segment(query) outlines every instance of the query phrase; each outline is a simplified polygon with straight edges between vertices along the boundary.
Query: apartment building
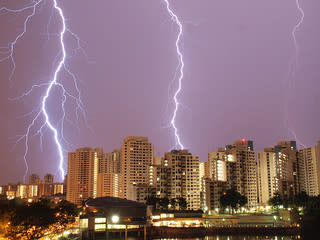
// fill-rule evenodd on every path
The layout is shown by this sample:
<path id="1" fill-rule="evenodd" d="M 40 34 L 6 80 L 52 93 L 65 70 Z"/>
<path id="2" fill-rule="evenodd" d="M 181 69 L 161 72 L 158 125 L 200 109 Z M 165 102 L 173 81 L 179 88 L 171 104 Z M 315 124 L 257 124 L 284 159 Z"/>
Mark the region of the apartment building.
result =
<path id="1" fill-rule="evenodd" d="M 88 199 L 89 197 L 93 198 L 97 197 L 97 189 L 98 173 L 99 161 L 98 154 L 100 158 L 101 156 L 102 149 L 93 149 L 88 147 L 76 149 L 76 152 L 68 152 L 68 162 L 67 185 L 67 194 L 66 199 L 71 202 L 76 204 L 80 204 L 84 201 Z"/>
<path id="2" fill-rule="evenodd" d="M 300 191 L 304 191 L 305 192 L 310 196 L 316 196 L 320 195 L 320 140 L 319 142 L 318 140 L 317 145 L 307 148 L 300 149 L 298 154 L 299 170 L 299 175 Z"/>
<path id="3" fill-rule="evenodd" d="M 162 189 L 166 194 L 169 199 L 183 197 L 187 202 L 187 209 L 192 210 L 196 210 L 200 209 L 200 165 L 199 155 L 193 155 L 187 150 L 173 150 L 170 152 L 166 152 L 164 156 L 164 160 L 163 177 L 163 185 Z"/>
<path id="4" fill-rule="evenodd" d="M 136 200 L 136 190 L 135 186 L 139 184 L 144 184 L 149 185 L 149 177 L 150 167 L 152 163 L 154 155 L 153 154 L 153 145 L 149 142 L 147 137 L 128 136 L 124 139 L 122 147 L 121 158 L 121 171 L 120 169 L 121 176 L 121 180 L 120 197 L 125 198 L 131 200 Z"/>
<path id="5" fill-rule="evenodd" d="M 277 145 L 265 148 L 263 152 L 258 153 L 258 178 L 259 200 L 260 204 L 266 204 L 268 200 L 274 196 L 274 193 L 278 192 L 284 198 L 290 199 L 300 191 L 299 181 L 298 162 L 296 145 L 296 141 L 279 141 Z"/>
<path id="6" fill-rule="evenodd" d="M 245 139 L 241 139 L 243 140 L 235 141 L 232 145 L 228 145 L 224 148 L 219 147 L 217 152 L 208 152 L 208 161 L 204 163 L 204 176 L 202 179 L 202 205 L 208 207 L 209 210 L 219 207 L 219 199 L 224 192 L 229 189 L 234 188 L 241 194 L 246 196 L 248 200 L 247 207 L 256 207 L 258 195 L 257 190 L 257 174 L 255 156 L 253 148 L 253 142 Z"/>

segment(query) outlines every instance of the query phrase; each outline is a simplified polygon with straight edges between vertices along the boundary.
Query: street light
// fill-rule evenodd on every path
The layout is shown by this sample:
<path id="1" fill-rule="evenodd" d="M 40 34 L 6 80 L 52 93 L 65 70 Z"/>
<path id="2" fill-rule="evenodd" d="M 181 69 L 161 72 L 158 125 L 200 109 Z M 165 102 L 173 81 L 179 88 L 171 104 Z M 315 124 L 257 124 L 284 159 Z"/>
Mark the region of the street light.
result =
<path id="1" fill-rule="evenodd" d="M 112 223 L 118 223 L 119 221 L 119 216 L 115 215 L 113 215 L 111 221 L 112 219 Z"/>

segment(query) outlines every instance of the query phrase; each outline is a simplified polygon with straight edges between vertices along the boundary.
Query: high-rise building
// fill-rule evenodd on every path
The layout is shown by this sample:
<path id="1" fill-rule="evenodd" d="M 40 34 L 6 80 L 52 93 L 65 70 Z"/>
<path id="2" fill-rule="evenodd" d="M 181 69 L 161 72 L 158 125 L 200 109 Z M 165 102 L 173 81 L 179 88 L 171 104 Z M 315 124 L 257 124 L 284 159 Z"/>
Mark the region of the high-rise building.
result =
<path id="1" fill-rule="evenodd" d="M 110 196 L 113 197 L 119 197 L 120 185 L 120 173 L 121 149 L 117 149 L 110 153 L 100 154 L 99 160 L 98 183 L 98 197 Z"/>
<path id="2" fill-rule="evenodd" d="M 99 162 L 99 173 L 114 173 L 119 174 L 121 170 L 120 163 L 121 165 L 121 149 L 117 149 L 110 153 L 105 153 L 103 157 L 99 158 L 101 159 Z"/>
<path id="3" fill-rule="evenodd" d="M 212 178 L 213 181 L 221 181 L 226 182 L 227 180 L 227 162 L 231 162 L 232 156 L 231 154 L 227 155 L 226 153 L 226 149 L 220 148 L 218 148 L 218 152 L 209 152 L 208 155 L 208 161 L 206 164 L 207 169 L 206 170 L 206 176 Z"/>
<path id="4" fill-rule="evenodd" d="M 256 207 L 258 199 L 257 190 L 257 171 L 256 166 L 255 153 L 253 149 L 253 142 L 243 139 L 239 141 L 235 141 L 233 145 L 226 147 L 226 152 L 227 168 L 227 181 L 230 183 L 231 187 L 235 187 L 237 191 L 241 194 L 246 196 L 248 200 L 248 207 Z"/>
<path id="5" fill-rule="evenodd" d="M 122 148 L 121 159 L 121 184 L 120 197 L 125 198 L 131 200 L 135 200 L 136 193 L 135 192 L 135 186 L 138 184 L 145 184 L 149 185 L 149 169 L 153 159 L 153 145 L 149 142 L 147 137 L 141 137 L 129 136 L 124 139 Z"/>
<path id="6" fill-rule="evenodd" d="M 163 157 L 157 156 L 156 155 L 153 159 L 153 161 L 149 168 L 149 185 L 155 187 L 156 189 L 158 185 L 158 188 L 160 188 L 160 184 L 159 186 L 160 180 L 160 173 L 159 171 L 162 166 L 163 168 Z"/>
<path id="7" fill-rule="evenodd" d="M 54 176 L 51 174 L 46 174 L 44 177 L 44 183 L 47 184 L 53 184 Z"/>
<path id="8" fill-rule="evenodd" d="M 184 198 L 187 203 L 187 209 L 192 210 L 196 210 L 200 209 L 200 169 L 199 165 L 200 163 L 199 156 L 193 155 L 186 150 L 173 150 L 170 152 L 166 152 L 164 158 L 164 165 L 166 168 L 166 180 L 165 178 L 166 186 L 164 189 L 167 193 L 167 197 L 170 199 L 176 198 Z"/>
<path id="9" fill-rule="evenodd" d="M 29 184 L 39 184 L 40 182 L 40 178 L 37 174 L 33 174 L 29 176 Z"/>
<path id="10" fill-rule="evenodd" d="M 168 160 L 165 160 L 164 157 L 154 157 L 154 160 L 152 166 L 150 166 L 150 172 L 149 177 L 150 181 L 150 186 L 155 187 L 155 197 L 159 198 L 163 198 L 168 197 L 168 184 L 170 177 L 170 170 L 168 166 Z"/>
<path id="11" fill-rule="evenodd" d="M 52 183 L 45 183 L 44 181 L 40 181 L 40 183 L 38 185 L 39 196 L 41 197 L 44 196 L 50 196 L 54 195 L 54 184 Z"/>
<path id="12" fill-rule="evenodd" d="M 152 197 L 156 196 L 156 187 L 155 187 L 151 185 L 143 184 L 139 184 L 135 186 L 135 192 L 136 196 L 135 197 L 137 202 L 147 203 L 146 202 L 146 201 L 148 197 Z"/>
<path id="13" fill-rule="evenodd" d="M 38 196 L 38 185 L 32 184 L 19 184 L 17 187 L 16 197 L 17 197 L 23 198 L 34 197 Z"/>
<path id="14" fill-rule="evenodd" d="M 274 194 L 278 192 L 284 198 L 288 199 L 292 199 L 294 195 L 300 191 L 299 189 L 298 166 L 297 158 L 296 141 L 280 141 L 274 146 L 269 147 L 264 149 L 264 152 L 258 153 L 258 178 L 259 200 L 260 204 L 266 204 L 268 200 L 274 196 Z"/>
<path id="15" fill-rule="evenodd" d="M 277 191 L 278 193 L 278 180 L 277 173 L 276 158 L 276 154 L 273 152 L 259 152 L 258 155 L 257 168 L 258 166 L 258 185 L 259 203 L 263 204 L 267 204 L 268 200 L 272 198 Z"/>
<path id="16" fill-rule="evenodd" d="M 97 193 L 98 197 L 103 197 L 107 196 L 114 197 L 119 197 L 120 183 L 120 178 L 119 180 L 120 174 L 116 173 L 104 172 L 99 172 L 98 175 L 98 186 Z"/>
<path id="17" fill-rule="evenodd" d="M 201 181 L 203 177 L 207 176 L 206 175 L 206 171 L 205 173 L 206 169 L 206 163 L 208 162 L 200 162 L 199 167 L 199 180 Z"/>
<path id="18" fill-rule="evenodd" d="M 207 199 L 206 206 L 211 209 L 219 207 L 219 200 L 221 195 L 228 189 L 234 188 L 241 194 L 246 196 L 248 200 L 247 207 L 257 207 L 257 176 L 255 156 L 253 148 L 253 142 L 245 139 L 233 142 L 233 145 L 228 145 L 224 148 L 219 148 L 217 152 L 209 152 L 208 157 L 208 161 L 205 165 L 205 176 L 202 181 L 202 192 L 203 196 L 202 199 Z"/>
<path id="19" fill-rule="evenodd" d="M 62 183 L 55 183 L 53 184 L 54 188 L 53 194 L 55 195 L 58 194 L 63 194 L 64 192 L 64 184 Z"/>
<path id="20" fill-rule="evenodd" d="M 88 147 L 76 149 L 76 152 L 69 152 L 68 157 L 68 162 L 67 185 L 67 194 L 66 199 L 71 202 L 76 204 L 80 204 L 84 201 L 88 199 L 89 197 L 93 198 L 97 198 L 97 185 L 98 177 L 99 157 L 101 157 L 102 149 L 92 149 Z"/>
<path id="21" fill-rule="evenodd" d="M 308 195 L 312 196 L 316 196 L 320 195 L 320 141 L 318 141 L 316 145 L 312 147 L 306 148 L 299 150 L 298 163 L 299 161 L 299 175 L 300 191 L 305 191 Z"/>
<path id="22" fill-rule="evenodd" d="M 201 187 L 202 185 L 201 194 L 201 206 L 203 210 L 207 210 L 219 212 L 219 210 L 215 210 L 220 208 L 220 198 L 223 193 L 228 189 L 230 188 L 230 187 L 227 181 L 219 181 L 213 180 L 210 178 L 203 177 L 205 178 L 202 178 L 202 182 Z"/>

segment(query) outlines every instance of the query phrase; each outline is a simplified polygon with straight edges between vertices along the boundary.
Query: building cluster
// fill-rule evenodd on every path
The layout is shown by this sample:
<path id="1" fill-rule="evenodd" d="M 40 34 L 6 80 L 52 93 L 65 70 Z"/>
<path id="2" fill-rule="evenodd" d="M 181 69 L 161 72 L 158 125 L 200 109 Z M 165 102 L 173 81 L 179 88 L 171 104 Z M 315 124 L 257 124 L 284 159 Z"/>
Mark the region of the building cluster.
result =
<path id="1" fill-rule="evenodd" d="M 124 139 L 121 149 L 117 149 L 110 153 L 105 153 L 99 148 L 94 149 L 90 148 L 82 148 L 78 149 L 74 152 L 69 153 L 68 160 L 67 187 L 67 192 L 66 199 L 76 204 L 80 204 L 89 198 L 104 197 L 104 196 L 117 197 L 140 202 L 145 202 L 147 197 L 166 198 L 183 198 L 187 200 L 188 209 L 200 209 L 200 187 L 199 156 L 193 155 L 186 150 L 175 150 L 165 153 L 163 157 L 155 157 L 153 146 L 146 137 L 137 137 L 129 136 Z"/>
<path id="2" fill-rule="evenodd" d="M 313 147 L 297 150 L 295 141 L 279 141 L 277 145 L 265 148 L 264 152 L 254 153 L 253 142 L 245 139 L 239 140 L 223 148 L 218 148 L 218 152 L 209 152 L 207 162 L 200 162 L 199 156 L 193 155 L 187 150 L 174 150 L 167 152 L 162 156 L 154 156 L 153 146 L 146 137 L 138 137 L 130 136 L 124 139 L 121 148 L 105 154 L 101 148 L 81 148 L 69 153 L 68 160 L 67 189 L 66 199 L 74 203 L 80 204 L 90 198 L 102 197 L 106 196 L 123 198 L 145 203 L 147 198 L 162 198 L 175 199 L 184 198 L 187 203 L 187 209 L 191 210 L 206 209 L 213 210 L 220 207 L 219 198 L 229 189 L 233 188 L 241 194 L 247 197 L 247 207 L 251 208 L 267 205 L 268 200 L 278 193 L 286 200 L 301 192 L 305 192 L 311 196 L 320 195 L 320 141 Z"/>
<path id="3" fill-rule="evenodd" d="M 209 152 L 207 161 L 201 163 L 198 155 L 193 155 L 187 150 L 174 150 L 167 152 L 162 156 L 154 156 L 154 148 L 147 137 L 128 136 L 123 140 L 122 147 L 106 154 L 101 148 L 80 148 L 68 154 L 68 169 L 65 183 L 53 183 L 53 175 L 47 174 L 42 181 L 36 174 L 31 175 L 28 184 L 11 184 L 0 187 L 0 193 L 10 199 L 15 197 L 28 198 L 65 194 L 68 201 L 77 204 L 81 204 L 90 198 L 105 197 L 116 197 L 145 203 L 147 199 L 185 199 L 188 210 L 196 210 L 201 209 L 219 211 L 220 205 L 220 197 L 232 188 L 247 198 L 247 208 L 254 209 L 259 206 L 266 206 L 269 200 L 277 193 L 284 199 L 293 199 L 295 195 L 305 191 L 309 196 L 316 196 L 320 194 L 320 140 L 315 146 L 298 150 L 294 141 L 280 141 L 276 145 L 265 148 L 263 152 L 255 153 L 252 141 L 242 139 L 224 147 L 220 147 L 216 152 Z"/>
<path id="4" fill-rule="evenodd" d="M 42 180 L 37 174 L 33 174 L 29 176 L 29 182 L 25 183 L 9 184 L 4 186 L 0 186 L 0 194 L 3 198 L 7 199 L 11 199 L 18 198 L 34 200 L 42 197 L 46 197 L 48 198 L 56 196 L 65 194 L 65 190 L 64 183 L 54 183 L 54 176 L 50 174 L 46 174 Z"/>
<path id="5" fill-rule="evenodd" d="M 282 199 L 293 200 L 294 196 L 302 192 L 306 192 L 310 196 L 318 196 L 320 193 L 320 141 L 314 146 L 297 150 L 295 141 L 279 141 L 277 145 L 265 148 L 263 152 L 254 153 L 253 142 L 243 139 L 239 141 L 235 141 L 233 145 L 228 145 L 224 148 L 219 148 L 217 152 L 209 152 L 207 162 L 201 162 L 200 167 L 202 192 L 201 199 L 202 205 L 209 209 L 219 209 L 219 200 L 222 194 L 225 194 L 227 189 L 234 188 L 241 194 L 246 196 L 248 201 L 247 205 L 250 209 L 259 206 L 267 206 L 268 200 L 274 197 L 275 193 L 279 193 Z"/>

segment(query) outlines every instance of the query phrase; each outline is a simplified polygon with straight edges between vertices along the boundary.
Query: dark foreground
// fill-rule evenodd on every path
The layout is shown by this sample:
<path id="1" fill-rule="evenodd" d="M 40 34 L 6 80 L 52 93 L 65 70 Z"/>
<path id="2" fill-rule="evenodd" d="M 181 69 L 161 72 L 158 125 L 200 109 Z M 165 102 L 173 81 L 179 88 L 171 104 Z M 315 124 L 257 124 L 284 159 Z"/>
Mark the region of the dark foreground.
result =
<path id="1" fill-rule="evenodd" d="M 224 239 L 228 240 L 235 239 L 239 240 L 246 239 L 246 240 L 251 239 L 300 239 L 301 229 L 297 227 L 217 227 L 205 228 L 201 227 L 193 228 L 181 228 L 159 227 L 149 227 L 147 230 L 147 235 L 146 239 L 172 239 L 170 238 L 179 239 L 220 239 Z M 144 239 L 143 229 L 139 230 L 132 230 L 128 231 L 128 239 Z M 124 239 L 124 232 L 108 232 L 109 239 Z M 96 234 L 96 239 L 107 239 L 105 233 Z M 254 238 L 248 238 L 249 236 Z"/>
<path id="2" fill-rule="evenodd" d="M 301 229 L 297 227 L 222 227 L 200 228 L 176 228 L 160 227 L 155 228 L 150 228 L 148 232 L 148 236 L 152 236 L 154 238 L 189 238 L 210 236 L 217 235 L 234 235 L 255 236 L 297 236 L 301 234 Z"/>
<path id="3" fill-rule="evenodd" d="M 147 228 L 147 234 L 146 239 L 170 239 L 174 238 L 175 240 L 182 239 L 197 240 L 195 239 L 214 240 L 255 240 L 259 239 L 278 240 L 299 240 L 297 239 L 308 240 L 310 239 L 315 240 L 320 239 L 320 215 L 315 217 L 309 218 L 304 218 L 301 223 L 301 227 L 226 227 L 196 228 L 181 228 L 159 227 L 151 227 Z M 133 240 L 144 239 L 143 228 L 138 230 L 128 230 L 128 240 Z M 124 232 L 109 232 L 109 239 L 124 239 Z M 105 233 L 100 233 L 96 235 L 96 240 L 102 239 L 106 239 Z"/>

